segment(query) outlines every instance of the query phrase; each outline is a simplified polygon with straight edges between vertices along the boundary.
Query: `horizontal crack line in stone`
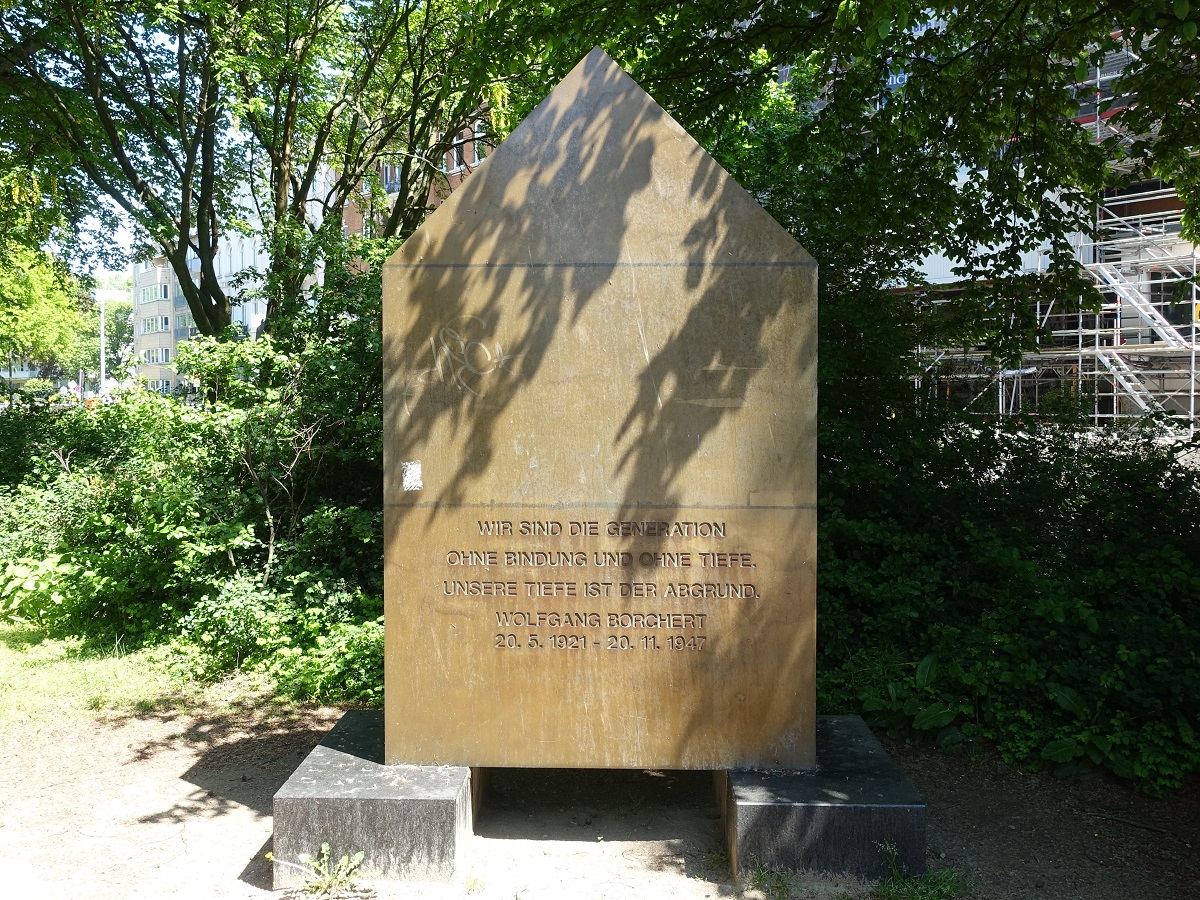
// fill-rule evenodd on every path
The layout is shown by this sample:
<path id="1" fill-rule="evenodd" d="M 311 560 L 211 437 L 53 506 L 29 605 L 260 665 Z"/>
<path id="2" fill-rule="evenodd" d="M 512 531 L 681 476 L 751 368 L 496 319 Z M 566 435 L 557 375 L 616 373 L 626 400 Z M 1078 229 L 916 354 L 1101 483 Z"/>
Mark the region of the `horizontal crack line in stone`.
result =
<path id="1" fill-rule="evenodd" d="M 501 502 L 457 503 L 429 501 L 406 503 L 386 503 L 385 506 L 395 508 L 476 509 L 535 509 L 558 510 L 587 509 L 620 511 L 621 507 L 609 504 L 589 503 L 519 503 Z M 656 505 L 643 504 L 624 513 L 627 517 L 637 515 L 639 511 L 653 511 L 672 510 L 679 513 L 695 510 L 723 510 L 728 511 L 751 510 L 815 510 L 818 505 L 799 503 L 787 505 L 764 505 L 758 504 L 730 505 L 698 505 L 692 504 L 677 506 L 672 504 Z"/>
<path id="2" fill-rule="evenodd" d="M 450 263 L 421 262 L 405 263 L 387 263 L 385 267 L 404 268 L 474 269 L 478 268 L 535 269 L 562 268 L 751 268 L 757 267 L 788 268 L 815 268 L 819 264 L 815 261 L 786 262 L 782 261 L 702 262 L 582 262 L 572 262 Z"/>

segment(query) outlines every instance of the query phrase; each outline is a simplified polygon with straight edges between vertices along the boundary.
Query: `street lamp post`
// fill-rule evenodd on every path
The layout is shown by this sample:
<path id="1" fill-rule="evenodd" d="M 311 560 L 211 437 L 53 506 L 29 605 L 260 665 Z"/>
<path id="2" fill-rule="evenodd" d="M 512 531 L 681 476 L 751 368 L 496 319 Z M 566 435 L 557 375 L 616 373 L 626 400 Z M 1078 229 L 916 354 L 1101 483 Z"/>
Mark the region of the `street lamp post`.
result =
<path id="1" fill-rule="evenodd" d="M 99 338 L 100 346 L 98 395 L 103 396 L 106 377 L 106 331 L 105 308 L 105 296 L 103 292 L 99 292 Z"/>

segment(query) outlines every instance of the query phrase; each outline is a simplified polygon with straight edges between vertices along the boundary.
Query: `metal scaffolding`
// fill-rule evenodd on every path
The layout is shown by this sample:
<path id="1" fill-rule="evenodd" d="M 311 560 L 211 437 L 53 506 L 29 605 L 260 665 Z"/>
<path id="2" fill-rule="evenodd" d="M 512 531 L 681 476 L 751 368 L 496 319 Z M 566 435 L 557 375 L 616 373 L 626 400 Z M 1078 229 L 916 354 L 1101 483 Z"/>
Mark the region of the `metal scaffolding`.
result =
<path id="1" fill-rule="evenodd" d="M 1096 208 L 1095 238 L 1077 238 L 1077 260 L 1094 282 L 1100 296 L 1097 310 L 1080 312 L 1039 303 L 1035 312 L 1045 335 L 1018 367 L 1001 370 L 989 364 L 986 348 L 979 347 L 963 352 L 922 349 L 925 376 L 934 378 L 940 392 L 983 414 L 1006 416 L 1036 413 L 1050 397 L 1069 397 L 1089 407 L 1092 424 L 1100 425 L 1150 414 L 1162 414 L 1167 427 L 1177 435 L 1193 435 L 1199 426 L 1197 348 L 1200 301 L 1197 285 L 1197 245 L 1181 237 L 1182 203 L 1173 189 L 1160 181 L 1146 181 L 1106 195 Z M 1097 141 L 1120 135 L 1100 102 L 1112 98 L 1111 83 L 1133 57 L 1129 52 L 1109 54 L 1088 84 L 1095 99 L 1081 106 L 1080 125 L 1094 130 Z"/>

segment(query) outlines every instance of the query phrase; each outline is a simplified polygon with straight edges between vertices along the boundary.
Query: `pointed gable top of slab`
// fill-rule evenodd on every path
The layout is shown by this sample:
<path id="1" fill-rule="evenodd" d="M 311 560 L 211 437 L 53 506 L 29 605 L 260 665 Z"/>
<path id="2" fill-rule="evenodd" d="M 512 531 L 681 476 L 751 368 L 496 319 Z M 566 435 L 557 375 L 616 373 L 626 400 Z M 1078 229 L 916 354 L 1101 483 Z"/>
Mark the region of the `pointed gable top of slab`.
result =
<path id="1" fill-rule="evenodd" d="M 680 261 L 693 265 L 768 262 L 812 262 L 806 251 L 664 110 L 599 47 L 594 48 L 393 256 L 392 264 L 412 266 L 435 259 L 438 266 L 521 265 L 592 260 L 599 264 Z"/>

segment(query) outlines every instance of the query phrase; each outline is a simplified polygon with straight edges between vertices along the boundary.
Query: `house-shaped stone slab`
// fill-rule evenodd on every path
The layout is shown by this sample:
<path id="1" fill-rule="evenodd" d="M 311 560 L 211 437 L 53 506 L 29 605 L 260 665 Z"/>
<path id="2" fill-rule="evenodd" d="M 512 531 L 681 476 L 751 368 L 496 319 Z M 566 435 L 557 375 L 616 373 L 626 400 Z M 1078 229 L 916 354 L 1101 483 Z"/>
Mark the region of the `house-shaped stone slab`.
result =
<path id="1" fill-rule="evenodd" d="M 813 260 L 691 137 L 601 50 L 591 52 L 387 262 L 384 279 L 386 579 L 386 762 L 465 766 L 809 769 L 815 765 L 816 266 Z"/>

